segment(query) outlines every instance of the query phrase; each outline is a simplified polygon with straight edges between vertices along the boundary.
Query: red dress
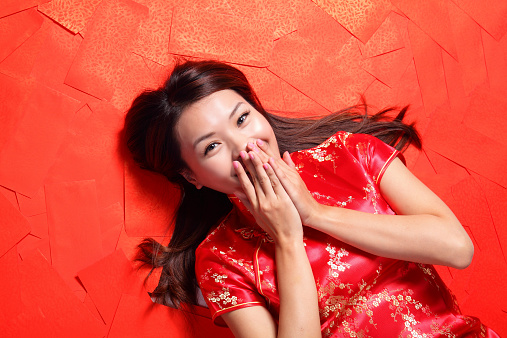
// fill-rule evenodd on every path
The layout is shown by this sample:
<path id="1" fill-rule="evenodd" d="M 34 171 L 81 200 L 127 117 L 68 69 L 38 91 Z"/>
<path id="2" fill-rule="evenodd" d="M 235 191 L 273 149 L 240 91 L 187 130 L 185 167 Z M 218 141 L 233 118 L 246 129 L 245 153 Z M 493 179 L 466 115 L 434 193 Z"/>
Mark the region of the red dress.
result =
<path id="1" fill-rule="evenodd" d="M 478 319 L 461 315 L 453 297 L 432 266 L 380 257 L 365 252 L 309 227 L 304 227 L 304 242 L 317 287 L 322 333 L 323 337 L 463 337 L 498 337 L 495 333 L 483 325 Z M 277 321 L 280 307 L 274 258 L 274 245 L 272 240 L 255 222 L 252 216 L 237 199 L 232 199 L 234 206 L 233 211 L 217 227 L 212 230 L 196 251 L 196 276 L 215 323 L 223 313 L 250 306 L 265 306 Z M 302 178 L 315 199 L 323 204 L 380 214 L 395 214 L 379 193 L 379 183 L 386 168 L 396 156 L 401 156 L 399 152 L 374 137 L 367 135 L 339 132 L 315 148 L 297 152 L 291 155 Z"/>

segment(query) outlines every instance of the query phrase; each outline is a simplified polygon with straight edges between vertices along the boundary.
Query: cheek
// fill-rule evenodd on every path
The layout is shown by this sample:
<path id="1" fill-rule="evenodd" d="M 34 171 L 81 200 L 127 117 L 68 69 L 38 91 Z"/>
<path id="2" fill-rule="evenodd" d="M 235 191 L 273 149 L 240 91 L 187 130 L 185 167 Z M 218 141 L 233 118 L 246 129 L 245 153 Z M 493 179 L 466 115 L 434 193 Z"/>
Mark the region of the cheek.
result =
<path id="1" fill-rule="evenodd" d="M 223 158 L 219 156 L 215 156 L 213 159 L 207 160 L 204 165 L 199 166 L 196 173 L 202 182 L 204 184 L 209 186 L 222 181 L 231 177 L 231 173 L 232 163 Z"/>

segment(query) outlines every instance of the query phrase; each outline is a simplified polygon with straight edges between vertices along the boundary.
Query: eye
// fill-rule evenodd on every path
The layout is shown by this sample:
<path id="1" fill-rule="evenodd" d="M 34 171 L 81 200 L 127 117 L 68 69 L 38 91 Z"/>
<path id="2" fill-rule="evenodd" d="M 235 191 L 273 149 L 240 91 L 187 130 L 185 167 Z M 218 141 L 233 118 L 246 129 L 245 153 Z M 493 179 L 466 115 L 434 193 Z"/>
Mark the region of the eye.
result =
<path id="1" fill-rule="evenodd" d="M 205 156 L 211 151 L 217 147 L 218 143 L 214 142 L 206 146 L 204 153 L 204 157 Z"/>
<path id="2" fill-rule="evenodd" d="M 238 118 L 237 123 L 238 127 L 239 126 L 244 122 L 245 122 L 245 121 L 247 117 L 250 113 L 250 111 L 248 111 L 244 113 Z"/>

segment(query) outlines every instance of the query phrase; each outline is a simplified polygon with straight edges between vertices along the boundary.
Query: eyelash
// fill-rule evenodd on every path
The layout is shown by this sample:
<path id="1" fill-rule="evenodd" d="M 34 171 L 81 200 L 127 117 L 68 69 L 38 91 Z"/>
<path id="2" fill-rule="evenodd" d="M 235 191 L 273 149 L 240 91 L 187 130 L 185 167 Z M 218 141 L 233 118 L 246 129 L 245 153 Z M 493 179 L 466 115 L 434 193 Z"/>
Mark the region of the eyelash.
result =
<path id="1" fill-rule="evenodd" d="M 246 119 L 250 113 L 250 111 L 247 111 L 244 113 L 238 118 L 237 123 L 238 126 L 242 124 Z M 244 120 L 240 122 L 240 121 L 244 116 Z"/>
<path id="2" fill-rule="evenodd" d="M 237 121 L 237 125 L 238 127 L 245 122 L 246 119 L 250 113 L 250 111 L 246 111 L 239 117 Z M 206 146 L 205 150 L 204 151 L 204 156 L 205 156 L 211 151 L 215 148 L 211 146 L 217 145 L 216 141 Z"/>

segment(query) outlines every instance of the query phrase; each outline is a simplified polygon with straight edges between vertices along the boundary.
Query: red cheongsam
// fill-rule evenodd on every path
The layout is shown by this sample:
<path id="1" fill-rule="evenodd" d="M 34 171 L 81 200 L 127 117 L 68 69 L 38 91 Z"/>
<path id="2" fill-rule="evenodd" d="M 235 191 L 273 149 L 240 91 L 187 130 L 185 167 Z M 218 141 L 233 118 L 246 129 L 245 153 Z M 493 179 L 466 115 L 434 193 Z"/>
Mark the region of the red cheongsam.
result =
<path id="1" fill-rule="evenodd" d="M 461 315 L 453 297 L 438 275 L 433 266 L 380 257 L 362 251 L 328 235 L 308 227 L 304 227 L 304 242 L 317 287 L 322 335 L 328 337 L 498 337 L 495 333 L 483 325 L 478 319 Z M 251 306 L 265 306 L 277 322 L 280 308 L 273 241 L 255 222 L 252 216 L 237 199 L 231 199 L 235 205 L 232 212 L 212 231 L 198 248 L 196 254 L 196 275 L 204 297 L 215 321 L 219 324 L 220 315 L 230 311 Z M 379 183 L 387 167 L 400 153 L 376 138 L 368 135 L 338 132 L 319 146 L 294 153 L 291 156 L 301 176 L 314 198 L 322 204 L 380 214 L 395 214 L 379 193 Z"/>

